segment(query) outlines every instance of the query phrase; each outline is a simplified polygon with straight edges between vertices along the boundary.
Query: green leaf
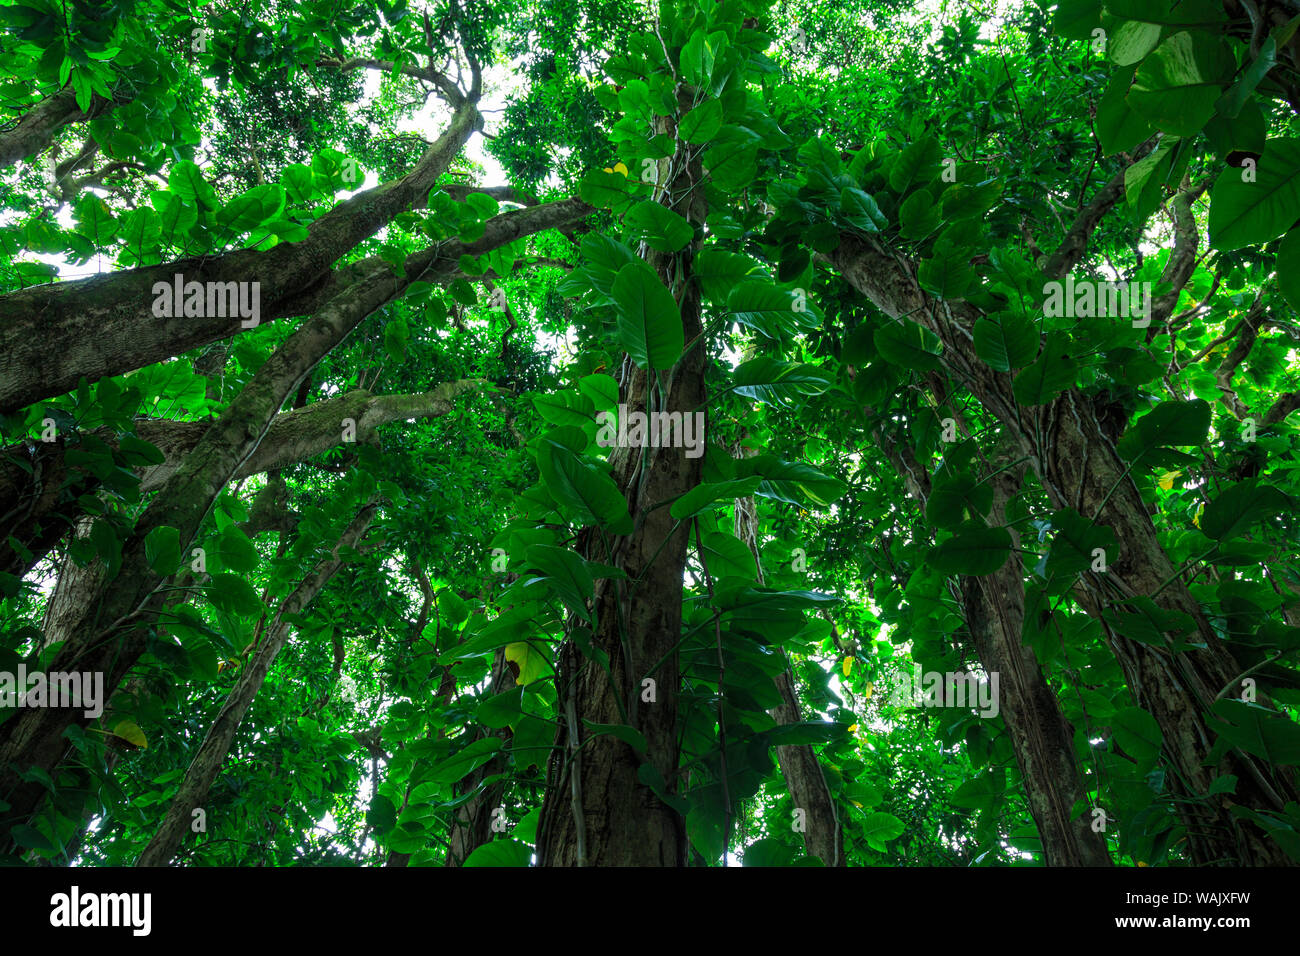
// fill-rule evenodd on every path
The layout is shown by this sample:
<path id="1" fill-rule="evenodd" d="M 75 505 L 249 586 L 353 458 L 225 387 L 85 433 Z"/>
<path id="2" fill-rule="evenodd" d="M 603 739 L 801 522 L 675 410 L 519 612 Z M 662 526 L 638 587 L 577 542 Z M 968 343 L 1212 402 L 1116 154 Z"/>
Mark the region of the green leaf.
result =
<path id="1" fill-rule="evenodd" d="M 1106 54 L 1111 61 L 1120 66 L 1130 66 L 1140 63 L 1156 46 L 1160 40 L 1161 30 L 1160 25 L 1136 20 L 1124 20 L 1109 32 Z"/>
<path id="2" fill-rule="evenodd" d="M 390 360 L 399 363 L 405 360 L 406 354 L 406 343 L 409 336 L 409 330 L 405 320 L 398 316 L 392 319 L 385 325 L 384 334 L 385 349 Z"/>
<path id="3" fill-rule="evenodd" d="M 1212 539 L 1222 541 L 1244 534 L 1261 521 L 1274 517 L 1294 513 L 1294 500 L 1275 487 L 1263 484 L 1257 479 L 1249 479 L 1227 488 L 1206 505 L 1200 521 L 1201 531 Z"/>
<path id="4" fill-rule="evenodd" d="M 736 499 L 751 496 L 755 493 L 760 483 L 760 479 L 755 477 L 740 479 L 702 483 L 679 497 L 670 508 L 671 516 L 676 520 L 684 520 L 700 513 L 719 503 L 728 505 Z"/>
<path id="5" fill-rule="evenodd" d="M 1132 149 L 1145 140 L 1156 130 L 1151 121 L 1134 110 L 1128 103 L 1127 95 L 1136 72 L 1136 68 L 1115 70 L 1097 106 L 1096 132 L 1104 154 L 1109 156 Z"/>
<path id="6" fill-rule="evenodd" d="M 686 83 L 698 88 L 705 86 L 710 78 L 714 67 L 715 53 L 703 30 L 696 30 L 681 50 L 680 61 L 682 77 Z"/>
<path id="7" fill-rule="evenodd" d="M 927 520 L 936 528 L 951 529 L 961 525 L 964 521 L 982 518 L 989 513 L 993 500 L 993 488 L 990 482 L 976 483 L 970 475 L 963 474 L 950 477 L 938 477 L 934 480 L 925 511 Z"/>
<path id="8" fill-rule="evenodd" d="M 215 556 L 224 568 L 239 574 L 249 574 L 256 570 L 260 562 L 260 556 L 255 547 L 246 534 L 236 526 L 231 525 L 217 537 Z"/>
<path id="9" fill-rule="evenodd" d="M 1093 40 L 1093 30 L 1100 28 L 1102 5 L 1098 0 L 1057 0 L 1055 15 L 1052 22 L 1053 32 L 1066 39 L 1089 41 Z"/>
<path id="10" fill-rule="evenodd" d="M 756 581 L 757 573 L 754 555 L 747 546 L 734 535 L 726 532 L 707 532 L 701 535 L 700 541 L 704 550 L 704 560 L 707 562 L 710 574 L 716 579 L 728 576 L 740 577 L 752 582 Z"/>
<path id="11" fill-rule="evenodd" d="M 1069 339 L 1062 335 L 1050 334 L 1042 353 L 1036 361 L 1017 375 L 1013 382 L 1013 395 L 1021 405 L 1040 405 L 1048 403 L 1059 394 L 1073 385 L 1075 378 L 1075 367 L 1069 356 L 1065 354 Z"/>
<path id="12" fill-rule="evenodd" d="M 1300 725 L 1285 715 L 1234 699 L 1227 698 L 1215 701 L 1212 710 L 1219 719 L 1212 723 L 1220 734 L 1236 747 L 1260 757 L 1273 764 L 1292 765 L 1300 764 Z"/>
<path id="13" fill-rule="evenodd" d="M 748 128 L 729 125 L 723 127 L 701 159 L 704 166 L 716 186 L 727 190 L 740 189 L 753 180 L 757 170 L 757 153 L 762 137 Z"/>
<path id="14" fill-rule="evenodd" d="M 695 261 L 694 276 L 705 296 L 717 303 L 725 304 L 734 289 L 744 280 L 763 276 L 764 271 L 761 265 L 749 256 L 722 250 L 716 246 L 710 245 L 701 250 Z"/>
<path id="15" fill-rule="evenodd" d="M 579 390 L 567 389 L 563 391 L 534 396 L 533 403 L 544 420 L 556 425 L 584 428 L 594 423 L 596 410 L 593 401 Z"/>
<path id="16" fill-rule="evenodd" d="M 996 316 L 979 318 L 974 327 L 974 342 L 976 353 L 984 362 L 997 371 L 1006 372 L 1016 368 L 1022 368 L 1033 362 L 1038 353 L 1040 341 L 1038 332 L 1032 321 L 1027 318 L 1010 313 L 1002 313 Z"/>
<path id="17" fill-rule="evenodd" d="M 623 266 L 614 282 L 612 296 L 618 309 L 618 341 L 639 368 L 670 369 L 680 357 L 684 346 L 684 335 L 680 312 L 672 294 L 649 267 L 639 262 Z"/>
<path id="18" fill-rule="evenodd" d="M 772 838 L 762 838 L 755 841 L 744 849 L 742 861 L 742 866 L 749 867 L 785 867 L 791 864 L 796 854 L 795 850 Z"/>
<path id="19" fill-rule="evenodd" d="M 553 498 L 589 523 L 599 523 L 617 534 L 626 534 L 632 531 L 632 522 L 624 497 L 608 474 L 581 459 L 570 449 L 556 442 L 544 439 L 538 449 L 538 464 L 543 482 Z"/>
<path id="20" fill-rule="evenodd" d="M 821 314 L 805 295 L 786 291 L 765 280 L 753 279 L 740 282 L 731 292 L 727 304 L 732 319 L 772 339 L 780 340 L 784 334 L 791 334 L 803 329 L 813 329 L 821 326 Z"/>
<path id="21" fill-rule="evenodd" d="M 462 867 L 467 868 L 496 867 L 529 867 L 532 852 L 529 846 L 516 840 L 504 840 L 493 840 L 479 846 L 465 858 Z"/>
<path id="22" fill-rule="evenodd" d="M 1300 218 L 1300 138 L 1284 137 L 1268 140 L 1255 170 L 1228 167 L 1219 176 L 1210 194 L 1211 202 L 1208 225 L 1212 248 L 1226 251 L 1266 242 L 1290 230 Z"/>
<path id="23" fill-rule="evenodd" d="M 212 186 L 205 180 L 199 167 L 191 161 L 181 160 L 174 165 L 168 176 L 168 184 L 171 191 L 191 204 L 213 210 L 217 209 L 219 204 Z"/>
<path id="24" fill-rule="evenodd" d="M 611 376 L 600 373 L 585 376 L 579 380 L 578 385 L 580 392 L 592 401 L 594 409 L 605 411 L 614 410 L 619 403 L 619 387 L 617 381 Z"/>
<path id="25" fill-rule="evenodd" d="M 833 386 L 833 381 L 829 374 L 812 365 L 786 362 L 764 356 L 753 359 L 738 366 L 733 375 L 733 390 L 738 394 L 778 407 L 790 407 L 801 398 L 821 394 Z"/>
<path id="26" fill-rule="evenodd" d="M 788 462 L 771 455 L 761 455 L 736 461 L 736 478 L 744 478 L 755 475 L 764 479 L 754 494 L 806 507 L 810 505 L 828 507 L 840 498 L 848 488 L 843 481 L 826 475 L 814 467 L 802 462 Z"/>
<path id="27" fill-rule="evenodd" d="M 10 835 L 14 842 L 22 847 L 50 853 L 58 853 L 60 848 L 42 833 L 29 825 L 24 823 L 19 823 L 12 826 L 10 830 Z"/>
<path id="28" fill-rule="evenodd" d="M 217 214 L 218 221 L 234 232 L 243 233 L 279 218 L 285 204 L 285 191 L 279 184 L 267 184 L 254 187 L 231 200 Z"/>
<path id="29" fill-rule="evenodd" d="M 982 521 L 968 521 L 959 526 L 955 534 L 931 550 L 927 558 L 927 565 L 938 573 L 947 574 L 984 575 L 995 572 L 1005 564 L 1011 548 L 1011 536 L 1005 528 L 985 526 Z"/>
<path id="30" fill-rule="evenodd" d="M 1189 138 L 1200 132 L 1214 113 L 1215 105 L 1221 94 L 1221 87 L 1235 70 L 1235 60 L 1219 36 L 1199 30 L 1178 32 L 1166 38 L 1141 64 L 1127 99 L 1134 110 L 1166 133 Z"/>
<path id="31" fill-rule="evenodd" d="M 707 143 L 717 135 L 722 125 L 722 107 L 720 101 L 709 99 L 692 109 L 680 119 L 679 132 L 684 140 L 697 145 Z"/>
<path id="32" fill-rule="evenodd" d="M 629 202 L 629 179 L 620 173 L 592 170 L 585 175 L 579 183 L 579 198 L 590 205 L 602 209 L 619 210 Z"/>
<path id="33" fill-rule="evenodd" d="M 1117 711 L 1110 719 L 1110 725 L 1116 741 L 1125 753 L 1133 757 L 1140 765 L 1154 762 L 1159 755 L 1163 742 L 1163 736 L 1159 725 L 1153 716 L 1145 710 L 1135 707 L 1128 707 Z"/>
<path id="34" fill-rule="evenodd" d="M 852 226 L 863 232 L 873 233 L 885 228 L 888 224 L 888 220 L 879 208 L 874 198 L 862 190 L 854 187 L 843 187 L 840 196 L 840 212 L 844 219 Z"/>
<path id="35" fill-rule="evenodd" d="M 314 180 L 311 169 L 305 165 L 296 163 L 286 167 L 281 175 L 281 179 L 289 202 L 296 206 L 307 206 L 311 204 L 315 195 Z"/>
<path id="36" fill-rule="evenodd" d="M 783 724 L 765 732 L 765 736 L 770 746 L 799 746 L 829 743 L 847 738 L 849 724 L 843 722 L 802 721 L 794 723 Z"/>
<path id="37" fill-rule="evenodd" d="M 951 799 L 954 806 L 985 810 L 990 810 L 1002 799 L 1006 789 L 1005 773 L 991 772 L 985 773 L 965 782 L 954 791 Z"/>
<path id="38" fill-rule="evenodd" d="M 593 598 L 593 579 L 584 559 L 570 549 L 544 545 L 532 545 L 526 549 L 526 559 L 531 566 L 540 570 L 568 608 L 592 624 L 592 617 L 586 603 Z"/>
<path id="39" fill-rule="evenodd" d="M 869 815 L 857 828 L 859 834 L 864 837 L 872 848 L 882 853 L 885 849 L 885 844 L 902 835 L 905 829 L 903 822 L 893 815 L 886 812 L 878 811 Z"/>
<path id="40" fill-rule="evenodd" d="M 1195 399 L 1187 402 L 1173 401 L 1162 402 L 1128 429 L 1117 444 L 1117 450 L 1126 460 L 1135 461 L 1161 447 L 1198 446 L 1205 441 L 1211 421 L 1211 408 L 1205 400 Z"/>
<path id="41" fill-rule="evenodd" d="M 648 751 L 648 744 L 643 734 L 630 726 L 619 724 L 604 724 L 591 721 L 584 718 L 582 722 L 595 735 L 609 734 L 617 738 L 643 754 Z"/>
<path id="42" fill-rule="evenodd" d="M 940 171 L 943 157 L 939 143 L 933 136 L 925 135 L 899 152 L 889 173 L 889 183 L 894 192 L 901 196 L 916 185 L 934 182 Z"/>
<path id="43" fill-rule="evenodd" d="M 900 228 L 900 232 L 904 238 L 916 241 L 921 241 L 936 231 L 942 223 L 940 207 L 928 189 L 922 188 L 912 193 L 901 205 L 898 212 Z"/>
<path id="44" fill-rule="evenodd" d="M 155 573 L 165 577 L 175 574 L 181 560 L 181 550 L 178 529 L 168 526 L 157 526 L 145 536 L 145 547 L 146 559 L 150 567 Z"/>
<path id="45" fill-rule="evenodd" d="M 1119 553 L 1119 547 L 1114 531 L 1105 525 L 1094 524 L 1072 509 L 1057 510 L 1051 517 L 1051 524 L 1054 532 L 1050 549 L 1043 562 L 1039 573 L 1044 577 L 1054 576 L 1067 578 L 1091 568 L 1095 560 L 1094 551 L 1101 548 L 1107 566 L 1115 560 Z"/>
<path id="46" fill-rule="evenodd" d="M 916 371 L 929 371 L 939 367 L 943 346 L 937 335 L 914 322 L 907 319 L 886 324 L 874 332 L 874 343 L 880 355 L 892 364 Z"/>
<path id="47" fill-rule="evenodd" d="M 493 759 L 501 748 L 502 740 L 493 736 L 471 742 L 455 754 L 433 765 L 422 778 L 425 783 L 454 784 Z"/>
<path id="48" fill-rule="evenodd" d="M 956 300 L 966 296 L 977 283 L 978 276 L 969 261 L 969 255 L 959 249 L 941 253 L 936 245 L 936 255 L 921 260 L 917 273 L 917 281 L 922 289 L 942 299 Z"/>
<path id="49" fill-rule="evenodd" d="M 656 202 L 644 201 L 634 206 L 626 215 L 624 221 L 632 238 L 642 240 L 653 249 L 663 252 L 675 252 L 685 247 L 691 240 L 694 234 L 693 228 L 685 218 Z"/>
<path id="50" fill-rule="evenodd" d="M 266 609 L 253 587 L 240 575 L 226 572 L 212 574 L 207 589 L 207 597 L 215 608 L 226 613 L 252 617 L 258 616 Z"/>

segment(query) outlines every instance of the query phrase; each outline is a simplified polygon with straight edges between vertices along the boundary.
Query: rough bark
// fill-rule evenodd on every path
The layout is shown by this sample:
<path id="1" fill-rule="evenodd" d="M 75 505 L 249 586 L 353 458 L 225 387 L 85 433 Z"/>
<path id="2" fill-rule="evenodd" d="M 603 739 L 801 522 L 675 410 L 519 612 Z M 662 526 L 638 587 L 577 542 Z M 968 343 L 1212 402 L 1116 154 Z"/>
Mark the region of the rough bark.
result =
<path id="1" fill-rule="evenodd" d="M 560 767 L 553 758 L 539 829 L 537 852 L 541 866 L 684 866 L 687 845 L 683 818 L 637 777 L 644 761 L 673 788 L 678 764 L 677 718 L 680 671 L 675 647 L 681 638 L 683 573 L 686 561 L 688 527 L 676 527 L 667 507 L 650 507 L 677 497 L 700 483 L 703 458 L 690 459 L 678 448 L 615 449 L 613 475 L 627 497 L 636 528 L 630 536 L 614 536 L 610 554 L 597 551 L 595 535 L 585 534 L 590 557 L 625 570 L 628 582 L 599 581 L 596 592 L 594 645 L 608 654 L 610 673 L 577 652 L 570 638 L 561 649 L 558 685 L 561 729 L 556 743 L 571 749 Z M 678 299 L 687 349 L 670 376 L 656 372 L 668 396 L 663 410 L 688 414 L 705 405 L 704 355 L 698 285 L 690 280 L 699 240 L 674 255 L 644 250 L 644 258 Z M 660 165 L 671 172 L 660 177 L 667 184 L 660 201 L 696 225 L 702 224 L 708 211 L 699 184 L 703 169 L 680 148 L 677 154 Z M 624 356 L 621 380 L 628 409 L 646 410 L 652 392 L 647 374 Z M 585 741 L 584 719 L 599 723 L 628 723 L 643 733 L 648 745 L 644 759 L 629 745 L 606 733 Z M 656 702 L 641 703 L 641 679 L 659 661 Z"/>
<path id="2" fill-rule="evenodd" d="M 1006 526 L 1012 537 L 1012 551 L 1003 567 L 990 575 L 961 577 L 960 590 L 965 620 L 985 672 L 999 674 L 1000 712 L 1011 738 L 1028 805 L 1042 840 L 1044 857 L 1048 866 L 1112 866 L 1104 834 L 1093 831 L 1088 813 L 1072 818 L 1074 807 L 1087 799 L 1074 749 L 1072 729 L 1061 710 L 1059 700 L 1043 676 L 1033 649 L 1021 641 L 1025 609 L 1024 582 L 1018 529 L 1005 524 L 1005 507 L 1017 491 L 1021 480 L 1009 469 L 991 480 L 995 497 L 989 520 L 994 524 Z"/>
<path id="3" fill-rule="evenodd" d="M 397 421 L 442 417 L 452 410 L 454 397 L 479 389 L 483 380 L 461 380 L 442 386 L 439 390 L 409 395 L 375 395 L 360 389 L 278 415 L 260 445 L 232 476 L 233 480 L 286 467 L 310 459 L 344 443 L 343 421 L 350 418 L 355 426 L 355 439 L 359 442 L 369 440 L 379 425 Z M 174 474 L 211 424 L 205 421 L 183 422 L 159 419 L 136 422 L 136 435 L 155 445 L 165 456 L 164 462 L 147 470 L 141 481 L 141 492 L 155 490 Z"/>
<path id="4" fill-rule="evenodd" d="M 241 317 L 153 317 L 154 283 L 172 282 L 178 272 L 189 282 L 259 282 L 259 310 L 270 318 L 311 312 L 310 306 L 287 312 L 289 300 L 328 278 L 334 262 L 427 194 L 470 136 L 481 127 L 482 118 L 471 103 L 456 111 L 449 126 L 407 176 L 361 193 L 341 203 L 310 226 L 307 240 L 280 244 L 267 251 L 242 249 L 211 257 L 197 257 L 72 281 L 46 284 L 0 296 L 0 414 L 6 414 L 39 400 L 71 390 L 84 375 L 89 381 L 135 369 L 239 332 Z"/>
<path id="5" fill-rule="evenodd" d="M 344 562 L 343 549 L 355 549 L 378 509 L 376 504 L 370 504 L 363 508 L 346 527 L 329 555 L 282 602 L 258 649 L 242 670 L 240 676 L 186 772 L 178 791 L 153 837 L 140 856 L 137 866 L 165 866 L 172 860 L 190 826 L 193 811 L 202 805 L 228 753 L 240 724 L 265 680 L 274 661 L 288 639 L 291 627 L 288 619 L 303 612 L 314 600 Z"/>
<path id="6" fill-rule="evenodd" d="M 776 747 L 778 765 L 785 779 L 795 806 L 805 810 L 805 829 L 803 837 L 807 854 L 818 858 L 828 867 L 847 867 L 843 846 L 843 836 L 836 806 L 815 751 L 810 745 L 787 745 Z M 770 709 L 768 714 L 780 724 L 798 723 L 805 719 L 796 694 L 792 669 L 788 668 L 773 680 L 782 699 L 780 706 Z"/>
<path id="7" fill-rule="evenodd" d="M 0 542 L 0 570 L 22 577 L 55 545 L 79 510 L 75 500 L 98 486 L 98 480 L 82 469 L 71 471 L 63 464 L 63 442 L 11 446 L 0 455 L 0 514 L 13 523 L 13 535 L 26 550 L 14 547 L 6 540 Z M 450 242 L 407 258 L 405 275 L 421 275 L 422 281 L 444 282 L 460 276 L 460 255 L 479 255 L 535 232 L 579 221 L 593 211 L 579 200 L 565 200 L 499 215 L 488 222 L 483 238 L 473 243 Z M 168 337 L 171 320 L 157 320 L 163 324 L 140 330 L 141 346 L 129 367 L 137 367 L 236 332 L 239 319 L 182 319 L 192 324 L 183 341 Z M 293 297 L 284 315 L 318 311 L 334 297 L 391 278 L 391 267 L 379 260 L 362 260 L 345 280 L 334 273 L 309 293 Z M 170 423 L 151 426 L 161 439 L 168 428 L 178 435 L 197 433 L 201 423 Z M 8 383 L 0 375 L 0 402 Z M 0 342 L 5 341 L 6 329 L 0 324 Z M 130 369 L 123 367 L 104 372 L 109 375 Z M 0 372 L 5 358 L 0 352 Z"/>
<path id="8" fill-rule="evenodd" d="M 215 270 L 228 279 L 260 280 L 273 266 L 251 258 L 228 261 L 251 250 L 208 259 L 200 269 L 189 260 L 44 286 L 0 297 L 0 413 L 6 413 L 75 388 L 82 374 L 92 382 L 103 376 L 121 374 L 244 332 L 239 316 L 154 318 L 151 311 L 153 281 L 170 280 L 179 271 L 187 280 L 210 281 L 213 277 L 203 270 Z M 421 273 L 423 281 L 438 284 L 466 277 L 459 264 L 462 256 L 479 256 L 538 231 L 574 225 L 595 211 L 580 200 L 571 199 L 505 212 L 487 221 L 483 237 L 473 242 L 445 241 L 406 258 L 405 274 Z M 265 283 L 260 290 L 260 317 L 263 322 L 314 313 L 338 295 L 392 273 L 392 265 L 373 256 L 332 270 L 326 265 L 319 274 L 297 286 L 284 288 L 278 298 L 269 298 Z M 74 290 L 56 305 L 66 319 L 46 326 L 35 318 L 40 310 L 57 307 L 43 301 L 63 286 Z M 297 248 L 299 242 L 275 248 Z"/>
<path id="9" fill-rule="evenodd" d="M 807 855 L 819 858 L 827 867 L 842 867 L 847 865 L 843 847 L 843 834 L 835 801 L 829 789 L 818 757 L 812 745 L 782 745 L 776 748 L 777 762 L 795 806 L 805 811 L 803 838 Z M 758 539 L 757 503 L 753 496 L 736 499 L 734 528 L 736 536 L 748 547 L 754 557 L 758 586 L 765 585 Z M 773 679 L 782 702 L 767 712 L 779 724 L 799 723 L 805 719 L 799 702 L 792 668 L 788 667 Z M 751 458 L 757 452 L 738 441 L 733 453 Z M 753 350 L 746 350 L 744 360 L 753 359 Z"/>
<path id="10" fill-rule="evenodd" d="M 42 100 L 24 113 L 13 128 L 0 133 L 0 169 L 18 161 L 38 154 L 48 147 L 58 133 L 67 125 L 92 119 L 102 115 L 118 104 L 127 102 L 130 97 L 124 92 L 109 99 L 95 93 L 87 110 L 83 111 L 78 107 L 74 89 L 68 87 Z"/>
<path id="11" fill-rule="evenodd" d="M 987 576 L 960 576 L 956 585 L 963 616 L 985 673 L 999 673 L 999 710 L 1011 739 L 1029 807 L 1042 841 L 1044 858 L 1048 866 L 1111 866 L 1105 836 L 1092 831 L 1087 816 L 1071 819 L 1074 806 L 1086 797 L 1074 750 L 1072 728 L 1060 708 L 1060 702 L 1043 675 L 1033 649 L 1022 642 L 1025 607 L 1024 577 L 1019 530 L 1006 524 L 1006 505 L 1021 487 L 1024 466 L 1008 468 L 990 479 L 994 495 L 989 521 L 1006 527 L 1012 538 L 1011 550 L 1005 565 Z M 928 507 L 932 480 L 910 449 L 879 429 L 875 436 L 901 476 L 911 496 L 924 511 Z"/>

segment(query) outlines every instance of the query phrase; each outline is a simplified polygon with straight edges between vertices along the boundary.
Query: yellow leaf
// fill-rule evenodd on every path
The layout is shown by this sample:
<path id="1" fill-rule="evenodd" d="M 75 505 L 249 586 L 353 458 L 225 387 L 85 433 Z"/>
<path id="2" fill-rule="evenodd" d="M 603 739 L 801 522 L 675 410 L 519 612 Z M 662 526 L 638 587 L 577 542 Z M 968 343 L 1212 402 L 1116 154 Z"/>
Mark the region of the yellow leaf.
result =
<path id="1" fill-rule="evenodd" d="M 857 731 L 859 724 L 855 723 L 849 727 L 847 731 L 849 733 L 853 733 Z"/>
<path id="2" fill-rule="evenodd" d="M 1179 477 L 1182 473 L 1179 469 L 1175 471 L 1165 472 L 1161 474 L 1158 480 L 1158 486 L 1164 490 L 1171 490 L 1175 479 Z"/>
<path id="3" fill-rule="evenodd" d="M 147 743 L 146 737 L 136 723 L 130 720 L 122 720 L 114 727 L 112 733 L 116 736 L 140 748 L 147 748 Z"/>
<path id="4" fill-rule="evenodd" d="M 1137 867 L 1142 868 L 1150 866 L 1146 863 L 1139 860 L 1136 864 Z"/>
<path id="5" fill-rule="evenodd" d="M 526 642 L 518 642 L 507 645 L 504 650 L 504 654 L 507 660 L 517 664 L 520 672 L 516 681 L 517 685 L 525 685 L 541 676 L 546 671 L 546 659 Z"/>
<path id="6" fill-rule="evenodd" d="M 629 176 L 629 171 L 627 166 L 621 162 L 617 162 L 611 171 L 619 173 L 627 177 Z"/>
<path id="7" fill-rule="evenodd" d="M 1202 502 L 1195 515 L 1193 521 L 1194 525 L 1198 528 L 1200 527 L 1200 521 L 1204 508 L 1204 502 Z"/>
<path id="8" fill-rule="evenodd" d="M 856 807 L 861 808 L 863 807 L 863 804 L 855 800 L 851 800 L 851 801 Z"/>
<path id="9" fill-rule="evenodd" d="M 612 169 L 608 167 L 604 167 L 602 171 L 606 173 L 613 173 L 613 169 Z"/>
<path id="10" fill-rule="evenodd" d="M 853 658 L 849 657 L 846 657 L 843 662 L 842 667 L 843 675 L 847 677 L 850 673 L 852 666 Z"/>
<path id="11" fill-rule="evenodd" d="M 865 699 L 870 699 L 873 693 L 874 689 L 874 683 L 868 682 L 865 687 L 864 696 Z"/>

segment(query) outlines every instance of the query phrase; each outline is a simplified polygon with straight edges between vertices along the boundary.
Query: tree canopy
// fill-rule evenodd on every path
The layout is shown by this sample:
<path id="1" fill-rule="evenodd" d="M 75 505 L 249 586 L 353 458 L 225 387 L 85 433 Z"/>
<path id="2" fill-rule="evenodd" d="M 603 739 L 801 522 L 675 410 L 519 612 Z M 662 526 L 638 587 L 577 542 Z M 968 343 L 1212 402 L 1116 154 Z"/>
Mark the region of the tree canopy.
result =
<path id="1" fill-rule="evenodd" d="M 1300 863 L 1300 525 L 1300 359 L 1300 7 L 1284 0 L 1080 0 L 912 4 L 894 0 L 253 0 L 192 6 L 171 0 L 2 0 L 0 63 L 0 863 L 40 866 L 1274 866 Z"/>

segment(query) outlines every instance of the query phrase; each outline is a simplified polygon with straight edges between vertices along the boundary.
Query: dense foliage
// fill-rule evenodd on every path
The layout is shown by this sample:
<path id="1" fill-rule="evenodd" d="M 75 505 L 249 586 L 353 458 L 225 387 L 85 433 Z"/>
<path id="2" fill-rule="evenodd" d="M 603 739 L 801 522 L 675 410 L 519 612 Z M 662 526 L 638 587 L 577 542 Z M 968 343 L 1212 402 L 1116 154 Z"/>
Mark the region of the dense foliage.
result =
<path id="1" fill-rule="evenodd" d="M 0 861 L 33 865 L 1289 865 L 1300 861 L 1300 585 L 1296 409 L 1300 407 L 1300 8 L 1282 0 L 1074 0 L 973 5 L 875 0 L 215 1 L 198 10 L 170 0 L 3 0 L 0 23 Z M 57 674 L 89 675 L 68 700 L 54 700 Z"/>

